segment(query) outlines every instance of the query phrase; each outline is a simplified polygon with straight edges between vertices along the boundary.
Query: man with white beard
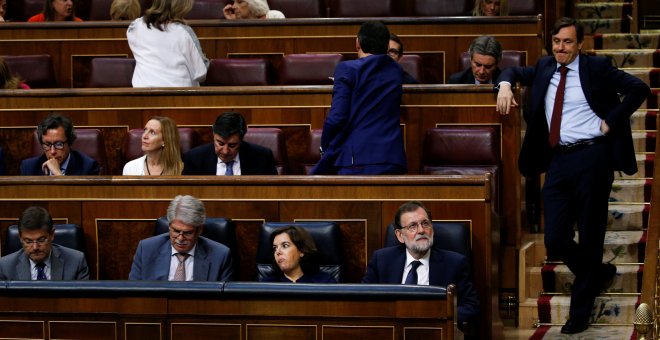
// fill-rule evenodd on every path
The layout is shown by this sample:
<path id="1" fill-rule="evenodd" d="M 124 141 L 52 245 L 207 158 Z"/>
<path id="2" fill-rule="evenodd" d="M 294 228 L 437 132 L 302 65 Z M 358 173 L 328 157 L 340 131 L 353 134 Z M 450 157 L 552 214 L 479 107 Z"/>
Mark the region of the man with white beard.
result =
<path id="1" fill-rule="evenodd" d="M 478 315 L 479 303 L 475 290 L 470 277 L 470 265 L 466 257 L 458 253 L 433 247 L 433 225 L 430 211 L 419 201 L 410 201 L 400 206 L 396 213 L 394 220 L 396 237 L 402 244 L 381 249 L 375 251 L 368 265 L 366 274 L 362 280 L 363 283 L 381 283 L 404 284 L 435 285 L 445 287 L 451 284 L 455 284 L 457 288 L 458 304 L 458 324 L 473 320 Z"/>

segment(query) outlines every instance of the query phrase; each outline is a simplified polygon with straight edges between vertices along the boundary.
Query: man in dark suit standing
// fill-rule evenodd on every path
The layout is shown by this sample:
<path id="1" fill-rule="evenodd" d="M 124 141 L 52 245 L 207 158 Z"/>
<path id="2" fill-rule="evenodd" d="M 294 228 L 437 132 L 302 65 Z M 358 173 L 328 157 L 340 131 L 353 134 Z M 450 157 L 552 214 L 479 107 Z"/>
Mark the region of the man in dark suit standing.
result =
<path id="1" fill-rule="evenodd" d="M 500 44 L 494 37 L 485 35 L 475 38 L 469 47 L 468 51 L 470 58 L 471 67 L 459 72 L 452 74 L 448 80 L 448 84 L 493 84 L 500 74 L 499 63 L 502 57 L 502 49 Z"/>
<path id="2" fill-rule="evenodd" d="M 99 164 L 95 160 L 80 152 L 70 149 L 76 138 L 74 127 L 70 119 L 64 116 L 56 114 L 51 114 L 38 124 L 37 130 L 38 140 L 44 151 L 43 155 L 23 160 L 20 165 L 20 174 L 30 176 L 51 175 L 49 176 L 72 175 L 98 175 L 100 171 Z"/>
<path id="3" fill-rule="evenodd" d="M 22 249 L 0 258 L 0 280 L 89 280 L 89 271 L 83 252 L 58 245 L 53 243 L 54 237 L 53 221 L 47 210 L 41 207 L 32 206 L 28 208 L 23 212 L 19 221 L 18 228 Z"/>
<path id="4" fill-rule="evenodd" d="M 374 252 L 362 282 L 371 283 L 413 284 L 447 286 L 454 283 L 457 287 L 458 305 L 458 319 L 459 323 L 470 321 L 478 315 L 479 303 L 474 287 L 470 278 L 470 266 L 466 257 L 458 253 L 433 247 L 433 229 L 431 213 L 420 201 L 410 201 L 400 206 L 395 215 L 394 222 L 396 228 L 395 235 L 402 245 L 380 249 Z"/>
<path id="5" fill-rule="evenodd" d="M 226 281 L 231 279 L 233 273 L 230 249 L 222 244 L 201 236 L 206 218 L 204 205 L 201 201 L 192 196 L 179 195 L 171 201 L 167 210 L 167 217 L 169 225 L 169 233 L 155 236 L 140 241 L 136 251 L 129 276 L 129 280 L 196 281 Z"/>
<path id="6" fill-rule="evenodd" d="M 562 260 L 575 276 L 572 292 L 569 319 L 560 331 L 566 334 L 580 333 L 587 328 L 595 299 L 616 274 L 616 266 L 602 263 L 604 238 L 607 224 L 608 202 L 615 171 L 622 171 L 630 175 L 637 171 L 629 118 L 650 94 L 650 88 L 640 80 L 614 67 L 608 58 L 580 54 L 583 40 L 583 28 L 570 18 L 560 18 L 552 30 L 552 56 L 541 58 L 534 67 L 505 68 L 499 79 L 499 91 L 496 109 L 502 114 L 508 114 L 511 107 L 516 105 L 510 86 L 517 81 L 526 86 L 531 86 L 531 106 L 525 116 L 527 128 L 519 158 L 519 167 L 522 174 L 527 177 L 546 172 L 542 193 L 544 204 L 545 231 L 544 240 L 549 257 Z M 574 241 L 574 227 L 577 223 L 579 243 Z"/>
<path id="7" fill-rule="evenodd" d="M 226 112 L 218 116 L 213 126 L 213 132 L 214 142 L 193 148 L 184 155 L 184 164 L 183 175 L 278 175 L 272 150 L 264 147 L 246 142 L 243 139 L 247 131 L 247 125 L 243 116 L 235 112 Z"/>
<path id="8" fill-rule="evenodd" d="M 311 174 L 403 174 L 408 171 L 400 122 L 400 109 L 402 90 L 403 72 L 399 64 L 387 55 L 390 33 L 386 26 L 380 22 L 366 22 L 360 28 L 356 41 L 358 59 L 340 63 L 335 70 L 333 93 L 331 107 L 324 123 L 321 144 L 323 154 L 318 164 L 312 169 Z"/>

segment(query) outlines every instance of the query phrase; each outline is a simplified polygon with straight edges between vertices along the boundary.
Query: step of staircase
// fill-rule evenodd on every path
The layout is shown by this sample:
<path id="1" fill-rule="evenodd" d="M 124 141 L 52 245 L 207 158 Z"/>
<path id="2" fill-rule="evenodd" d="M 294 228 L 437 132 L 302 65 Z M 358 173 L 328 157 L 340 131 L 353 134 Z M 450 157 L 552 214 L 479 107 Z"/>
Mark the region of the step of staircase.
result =
<path id="1" fill-rule="evenodd" d="M 635 310 L 639 302 L 639 295 L 604 294 L 597 296 L 589 323 L 631 325 L 634 320 Z M 553 295 L 545 294 L 538 298 L 539 323 L 563 324 L 568 320 L 570 303 L 570 295 Z"/>
<path id="2" fill-rule="evenodd" d="M 660 34 L 648 33 L 644 34 L 624 33 L 609 33 L 607 34 L 596 34 L 592 37 L 594 49 L 660 49 Z"/>
<path id="3" fill-rule="evenodd" d="M 640 203 L 634 204 L 622 204 L 610 203 L 608 207 L 609 214 L 608 215 L 608 223 L 607 230 L 613 231 L 640 230 L 648 227 L 648 220 L 650 208 L 650 204 L 644 204 Z"/>
<path id="4" fill-rule="evenodd" d="M 653 172 L 654 154 L 650 153 L 637 153 L 636 157 L 638 169 L 637 173 L 632 175 L 628 175 L 622 172 L 618 171 L 614 173 L 615 179 L 632 179 L 653 178 Z"/>
<path id="5" fill-rule="evenodd" d="M 650 202 L 651 195 L 652 181 L 651 179 L 618 179 L 614 181 L 610 196 L 610 203 L 629 203 Z M 643 227 L 640 223 L 639 228 Z"/>
<path id="6" fill-rule="evenodd" d="M 622 70 L 640 79 L 650 87 L 655 88 L 660 88 L 660 68 L 626 68 Z"/>
<path id="7" fill-rule="evenodd" d="M 631 17 L 633 8 L 632 3 L 620 2 L 594 2 L 590 3 L 575 3 L 575 18 L 579 20 L 590 19 L 624 18 Z"/>
<path id="8" fill-rule="evenodd" d="M 654 153 L 655 151 L 656 135 L 656 131 L 634 131 L 632 134 L 635 151 L 638 153 L 649 152 Z"/>
<path id="9" fill-rule="evenodd" d="M 543 287 L 544 292 L 555 294 L 559 293 L 564 294 L 570 294 L 573 282 L 575 277 L 565 264 L 547 264 L 540 269 L 542 277 L 533 278 L 541 282 L 533 284 L 536 285 L 540 283 Z M 609 293 L 637 293 L 641 292 L 641 276 L 643 269 L 643 264 L 617 264 L 617 273 L 611 285 L 606 292 Z"/>
<path id="10" fill-rule="evenodd" d="M 638 110 L 630 118 L 632 130 L 651 130 L 656 131 L 656 118 L 658 114 L 658 110 Z"/>
<path id="11" fill-rule="evenodd" d="M 630 33 L 630 22 L 629 18 L 622 19 L 620 18 L 616 19 L 578 19 L 579 23 L 582 24 L 585 30 L 585 34 L 606 33 Z"/>
<path id="12" fill-rule="evenodd" d="M 633 328 L 630 325 L 626 326 L 594 325 L 590 326 L 587 330 L 581 333 L 573 335 L 560 334 L 561 325 L 555 326 L 540 326 L 529 340 L 550 340 L 583 339 L 616 340 L 633 340 L 637 338 Z"/>
<path id="13" fill-rule="evenodd" d="M 618 68 L 656 68 L 660 67 L 660 50 L 656 49 L 602 49 L 600 50 L 594 50 L 584 51 L 588 54 L 592 55 L 607 56 L 612 58 L 613 64 Z"/>

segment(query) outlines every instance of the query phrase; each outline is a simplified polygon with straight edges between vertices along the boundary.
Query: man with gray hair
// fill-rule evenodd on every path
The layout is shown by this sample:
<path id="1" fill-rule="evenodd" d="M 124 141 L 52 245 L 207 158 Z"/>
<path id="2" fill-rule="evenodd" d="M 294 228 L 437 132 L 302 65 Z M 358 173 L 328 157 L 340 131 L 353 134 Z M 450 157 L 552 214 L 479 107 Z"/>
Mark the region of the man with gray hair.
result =
<path id="1" fill-rule="evenodd" d="M 129 276 L 129 280 L 205 281 L 227 281 L 231 279 L 232 273 L 232 262 L 230 249 L 222 244 L 201 236 L 206 217 L 203 203 L 194 197 L 179 195 L 171 201 L 167 210 L 167 218 L 169 225 L 169 233 L 155 236 L 140 241 L 136 251 Z"/>
<path id="2" fill-rule="evenodd" d="M 470 58 L 471 67 L 459 72 L 453 74 L 449 77 L 448 84 L 492 84 L 496 80 L 500 73 L 498 65 L 502 57 L 502 48 L 499 42 L 493 36 L 483 35 L 473 40 L 468 50 Z"/>

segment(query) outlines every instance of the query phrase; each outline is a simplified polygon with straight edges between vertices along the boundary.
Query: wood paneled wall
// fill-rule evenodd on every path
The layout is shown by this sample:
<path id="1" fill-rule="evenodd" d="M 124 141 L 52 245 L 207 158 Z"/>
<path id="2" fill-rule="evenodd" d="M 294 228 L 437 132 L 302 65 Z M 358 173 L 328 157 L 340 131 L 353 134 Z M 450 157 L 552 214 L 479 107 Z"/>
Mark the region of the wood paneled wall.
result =
<path id="1" fill-rule="evenodd" d="M 356 18 L 330 19 L 245 20 L 193 20 L 189 22 L 199 38 L 204 52 L 210 58 L 244 57 L 255 56 L 270 58 L 277 62 L 279 55 L 297 53 L 334 53 L 355 54 L 355 36 L 364 19 Z M 527 51 L 527 65 L 531 65 L 540 57 L 543 46 L 543 22 L 541 16 L 523 16 L 519 17 L 434 17 L 412 18 L 377 18 L 387 24 L 390 31 L 399 35 L 404 43 L 406 53 L 420 54 L 425 58 L 425 76 L 437 83 L 444 83 L 449 75 L 460 70 L 459 56 L 477 36 L 487 34 L 495 36 L 506 50 Z M 126 40 L 127 22 L 90 22 L 66 23 L 7 23 L 0 26 L 0 43 L 3 55 L 48 54 L 52 56 L 58 87 L 68 88 L 81 85 L 89 68 L 90 59 L 94 57 L 113 56 L 123 57 L 132 56 Z"/>

